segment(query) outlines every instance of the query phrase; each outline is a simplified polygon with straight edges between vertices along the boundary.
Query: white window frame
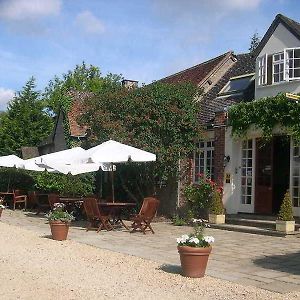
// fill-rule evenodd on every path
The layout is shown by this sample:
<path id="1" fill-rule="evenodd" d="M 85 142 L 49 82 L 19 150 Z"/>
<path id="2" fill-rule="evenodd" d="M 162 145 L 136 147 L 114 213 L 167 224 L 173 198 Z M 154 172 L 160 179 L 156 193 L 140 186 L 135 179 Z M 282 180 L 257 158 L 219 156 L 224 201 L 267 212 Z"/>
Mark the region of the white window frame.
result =
<path id="1" fill-rule="evenodd" d="M 197 149 L 194 153 L 194 166 L 193 171 L 194 169 L 193 180 L 195 182 L 197 182 L 196 178 L 196 174 L 200 172 L 202 168 L 205 175 L 209 175 L 209 179 L 213 179 L 214 175 L 214 141 L 213 139 L 211 140 L 206 140 L 208 141 L 201 140 L 197 143 L 198 145 Z M 197 173 L 196 170 L 196 158 L 198 155 L 198 160 Z M 210 159 L 209 159 L 208 154 L 209 153 L 211 154 Z M 199 145 L 201 145 L 201 143 L 203 143 L 203 147 Z M 203 163 L 201 166 L 201 161 L 203 161 Z M 210 146 L 208 146 L 208 143 L 210 143 Z M 209 161 L 209 165 L 208 166 L 208 161 Z"/>
<path id="2" fill-rule="evenodd" d="M 280 52 L 272 54 L 272 84 L 277 84 L 282 82 L 285 81 L 285 76 L 284 78 L 285 70 L 285 51 L 281 52 Z M 274 75 L 278 75 L 279 77 L 279 81 L 274 81 Z M 280 55 L 278 56 L 282 55 L 282 58 L 278 60 L 275 60 L 274 57 Z M 275 74 L 275 66 L 278 65 L 279 67 L 279 72 L 276 72 Z M 282 80 L 280 80 L 280 75 L 282 72 Z M 282 65 L 282 71 L 280 71 L 280 65 Z"/>
<path id="3" fill-rule="evenodd" d="M 300 75 L 299 77 L 292 76 L 291 78 L 289 75 L 289 71 L 292 70 L 294 75 L 294 69 L 295 71 L 294 64 L 295 59 L 294 55 L 294 51 L 296 50 L 300 50 L 300 47 L 294 47 L 292 48 L 285 48 L 284 51 L 284 80 L 287 81 L 297 80 L 300 79 Z M 293 57 L 291 58 L 288 57 L 288 51 L 293 51 Z M 293 66 L 291 69 L 289 66 L 289 60 L 292 60 L 293 62 Z M 300 67 L 297 68 L 295 68 L 300 70 Z M 300 56 L 299 58 L 295 58 L 300 60 Z"/>
<path id="4" fill-rule="evenodd" d="M 266 85 L 267 83 L 267 54 L 265 54 L 265 55 L 258 58 L 258 84 L 259 86 Z"/>

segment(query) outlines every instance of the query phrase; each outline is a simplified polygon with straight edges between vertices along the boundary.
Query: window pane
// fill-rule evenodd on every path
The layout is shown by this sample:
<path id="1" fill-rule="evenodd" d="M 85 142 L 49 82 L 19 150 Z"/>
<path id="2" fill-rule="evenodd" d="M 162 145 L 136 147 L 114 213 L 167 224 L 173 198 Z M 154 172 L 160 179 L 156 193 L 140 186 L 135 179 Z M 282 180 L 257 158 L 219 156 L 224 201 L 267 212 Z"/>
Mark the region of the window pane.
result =
<path id="1" fill-rule="evenodd" d="M 300 58 L 300 49 L 295 49 L 294 52 L 294 57 L 296 58 Z"/>

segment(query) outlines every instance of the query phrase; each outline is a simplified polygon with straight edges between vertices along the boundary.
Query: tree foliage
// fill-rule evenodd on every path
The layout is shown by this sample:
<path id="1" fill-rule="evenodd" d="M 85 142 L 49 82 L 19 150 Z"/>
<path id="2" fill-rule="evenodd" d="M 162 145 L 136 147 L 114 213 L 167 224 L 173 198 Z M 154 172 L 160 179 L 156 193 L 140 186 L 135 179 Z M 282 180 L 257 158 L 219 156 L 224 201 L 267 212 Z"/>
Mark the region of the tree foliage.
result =
<path id="1" fill-rule="evenodd" d="M 73 90 L 78 91 L 92 92 L 96 94 L 100 93 L 104 90 L 110 90 L 120 86 L 121 84 L 121 76 L 119 75 L 109 73 L 104 77 L 101 73 L 99 68 L 95 66 L 91 65 L 86 65 L 84 61 L 82 64 L 75 67 L 74 70 L 70 70 L 66 73 L 61 76 L 63 77 L 56 76 L 51 80 L 48 85 L 45 89 L 44 97 L 50 109 L 57 113 L 62 106 L 67 111 L 70 107 L 72 100 L 68 95 L 68 92 Z"/>
<path id="2" fill-rule="evenodd" d="M 1 116 L 0 123 L 0 155 L 14 154 L 18 154 L 22 146 L 37 146 L 42 140 L 48 136 L 52 129 L 52 119 L 44 110 L 44 105 L 40 98 L 40 93 L 35 90 L 35 79 L 31 77 L 20 92 L 18 92 L 8 105 L 7 113 Z"/>
<path id="3" fill-rule="evenodd" d="M 194 149 L 195 140 L 199 138 L 201 131 L 198 119 L 198 105 L 194 99 L 199 92 L 196 86 L 189 84 L 174 85 L 174 84 L 153 83 L 144 87 L 132 90 L 121 88 L 111 91 L 104 92 L 93 98 L 89 99 L 85 102 L 84 114 L 81 118 L 81 122 L 90 126 L 92 133 L 90 139 L 91 144 L 97 144 L 112 139 L 155 153 L 157 157 L 157 162 L 137 165 L 129 164 L 124 167 L 118 167 L 119 171 L 124 175 L 118 178 L 123 181 L 121 186 L 125 187 L 124 178 L 134 178 L 131 183 L 127 181 L 127 185 L 135 185 L 142 198 L 144 188 L 140 185 L 153 186 L 158 180 L 162 182 L 173 176 L 177 176 L 178 168 L 178 159 L 187 157 Z"/>
<path id="4" fill-rule="evenodd" d="M 249 52 L 253 52 L 256 49 L 260 42 L 261 38 L 259 36 L 257 31 L 256 31 L 251 38 L 249 50 Z"/>

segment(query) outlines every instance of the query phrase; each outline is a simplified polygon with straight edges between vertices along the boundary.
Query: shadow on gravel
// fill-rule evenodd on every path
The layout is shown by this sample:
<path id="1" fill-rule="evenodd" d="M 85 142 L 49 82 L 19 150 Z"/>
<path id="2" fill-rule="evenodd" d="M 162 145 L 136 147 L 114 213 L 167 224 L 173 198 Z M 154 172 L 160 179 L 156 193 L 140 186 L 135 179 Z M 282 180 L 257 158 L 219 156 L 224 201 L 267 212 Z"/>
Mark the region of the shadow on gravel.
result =
<path id="1" fill-rule="evenodd" d="M 253 260 L 253 263 L 263 268 L 268 269 L 284 272 L 296 275 L 300 275 L 300 251 L 295 253 L 290 253 L 282 255 L 273 255 L 260 258 Z"/>
<path id="2" fill-rule="evenodd" d="M 50 239 L 52 240 L 52 235 L 42 235 L 41 238 Z"/>
<path id="3" fill-rule="evenodd" d="M 180 274 L 181 276 L 181 267 L 177 265 L 166 264 L 162 264 L 164 265 L 161 265 L 158 269 L 168 273 L 175 274 Z"/>

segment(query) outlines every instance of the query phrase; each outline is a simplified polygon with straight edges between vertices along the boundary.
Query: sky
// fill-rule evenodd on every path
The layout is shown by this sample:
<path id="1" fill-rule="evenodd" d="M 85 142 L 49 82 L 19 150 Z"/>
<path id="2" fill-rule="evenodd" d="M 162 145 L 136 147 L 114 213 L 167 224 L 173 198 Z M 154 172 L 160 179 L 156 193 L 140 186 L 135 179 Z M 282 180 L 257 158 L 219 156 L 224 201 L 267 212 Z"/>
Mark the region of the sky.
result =
<path id="1" fill-rule="evenodd" d="M 262 37 L 277 14 L 281 13 L 300 22 L 300 1 L 296 0 L 126 0 L 9 0 L 0 0 L 0 110 L 4 110 L 16 91 L 20 91 L 31 75 L 36 78 L 37 88 L 42 91 L 51 79 L 56 75 L 60 76 L 84 61 L 99 67 L 103 75 L 109 72 L 122 75 L 126 79 L 137 80 L 141 83 L 149 83 L 214 57 L 230 50 L 236 53 L 243 53 L 248 51 L 251 36 L 256 32 Z"/>

